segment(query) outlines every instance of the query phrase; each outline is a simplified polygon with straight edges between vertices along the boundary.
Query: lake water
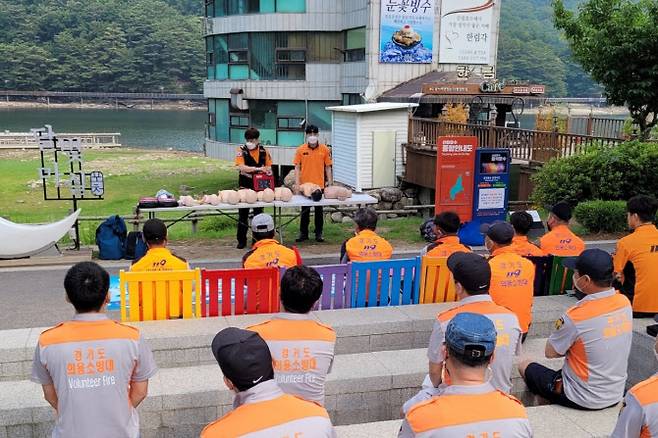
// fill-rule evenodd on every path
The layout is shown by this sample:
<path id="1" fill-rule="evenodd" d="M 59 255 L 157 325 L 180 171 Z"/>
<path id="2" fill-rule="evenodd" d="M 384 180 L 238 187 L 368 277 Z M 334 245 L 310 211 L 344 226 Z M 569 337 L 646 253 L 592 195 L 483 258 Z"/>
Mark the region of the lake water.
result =
<path id="1" fill-rule="evenodd" d="M 203 146 L 205 124 L 207 116 L 205 111 L 170 110 L 96 109 L 61 109 L 0 109 L 0 131 L 27 132 L 32 128 L 38 128 L 50 123 L 56 133 L 115 132 L 121 133 L 121 144 L 125 146 L 160 149 L 171 148 L 190 151 L 201 151 Z"/>

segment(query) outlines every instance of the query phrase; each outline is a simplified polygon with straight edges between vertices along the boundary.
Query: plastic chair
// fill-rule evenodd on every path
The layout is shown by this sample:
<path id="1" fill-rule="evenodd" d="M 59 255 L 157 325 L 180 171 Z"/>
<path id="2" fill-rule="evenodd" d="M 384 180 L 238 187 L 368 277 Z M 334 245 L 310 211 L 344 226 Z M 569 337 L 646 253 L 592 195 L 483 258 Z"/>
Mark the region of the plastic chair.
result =
<path id="1" fill-rule="evenodd" d="M 201 277 L 199 269 L 180 271 L 152 271 L 128 272 L 121 270 L 119 275 L 120 291 L 121 319 L 133 321 L 161 320 L 180 317 L 191 318 L 200 316 L 200 291 Z"/>
<path id="2" fill-rule="evenodd" d="M 534 288 L 534 296 L 545 296 L 549 295 L 549 290 L 554 257 L 550 255 L 548 256 L 527 256 L 526 258 L 530 260 L 534 264 L 536 269 L 535 273 Z"/>
<path id="3" fill-rule="evenodd" d="M 549 295 L 555 295 L 564 294 L 567 290 L 571 290 L 573 287 L 572 282 L 573 270 L 565 267 L 562 263 L 563 257 L 553 256 L 553 263 L 551 269 L 549 289 Z"/>
<path id="4" fill-rule="evenodd" d="M 338 265 L 311 266 L 319 273 L 323 281 L 323 289 L 321 297 L 312 310 L 326 310 L 346 308 L 351 308 L 351 264 L 340 264 Z M 287 268 L 280 268 L 281 279 Z"/>
<path id="5" fill-rule="evenodd" d="M 201 316 L 206 317 L 219 316 L 219 306 L 221 302 L 221 316 L 266 313 L 275 313 L 279 311 L 279 270 L 275 268 L 257 268 L 253 269 L 211 270 L 201 270 L 201 293 L 202 299 Z"/>
<path id="6" fill-rule="evenodd" d="M 420 264 L 419 258 L 405 259 L 368 262 L 351 262 L 351 283 L 352 307 L 380 307 L 402 305 L 418 303 L 419 286 L 415 280 Z"/>
<path id="7" fill-rule="evenodd" d="M 429 257 L 425 256 L 421 258 L 420 277 L 420 303 L 439 303 L 456 301 L 456 294 L 454 282 L 451 274 L 447 266 L 447 258 Z"/>

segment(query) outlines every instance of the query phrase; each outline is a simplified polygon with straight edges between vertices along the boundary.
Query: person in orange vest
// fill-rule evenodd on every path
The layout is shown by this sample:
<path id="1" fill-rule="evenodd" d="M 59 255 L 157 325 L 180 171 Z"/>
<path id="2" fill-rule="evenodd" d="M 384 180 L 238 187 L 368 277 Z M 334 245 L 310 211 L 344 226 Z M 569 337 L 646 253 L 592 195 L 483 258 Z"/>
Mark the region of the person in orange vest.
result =
<path id="1" fill-rule="evenodd" d="M 234 438 L 248 436 L 253 438 L 288 437 L 304 436 L 322 438 L 335 438 L 335 433 L 326 409 L 314 403 L 283 392 L 274 379 L 274 373 L 271 354 L 267 344 L 257 332 L 232 327 L 228 327 L 219 332 L 212 341 L 211 349 L 223 373 L 226 386 L 235 393 L 234 410 L 206 426 L 201 433 L 201 438 Z"/>
<path id="2" fill-rule="evenodd" d="M 524 341 L 532 320 L 532 310 L 534 290 L 535 265 L 526 258 L 519 256 L 514 250 L 512 243 L 514 232 L 512 225 L 506 222 L 497 222 L 487 228 L 486 232 L 485 245 L 491 255 L 489 262 L 492 274 L 490 294 L 494 302 L 513 311 L 518 317 Z"/>
<path id="3" fill-rule="evenodd" d="M 529 241 L 527 236 L 532 226 L 533 222 L 532 216 L 528 213 L 524 211 L 518 211 L 511 214 L 510 218 L 510 222 L 514 229 L 515 234 L 512 241 L 512 246 L 514 250 L 518 255 L 526 257 L 528 256 L 539 257 L 545 256 L 544 252 L 537 246 Z"/>
<path id="4" fill-rule="evenodd" d="M 302 263 L 295 251 L 280 244 L 274 239 L 275 233 L 275 228 L 273 219 L 269 214 L 261 213 L 254 217 L 251 224 L 253 237 L 256 241 L 253 246 L 251 251 L 247 252 L 243 258 L 243 268 L 289 267 L 296 266 Z"/>
<path id="5" fill-rule="evenodd" d="M 421 252 L 421 256 L 436 257 L 442 258 L 447 257 L 456 252 L 471 252 L 470 248 L 461 243 L 457 233 L 461 224 L 461 221 L 457 213 L 450 211 L 446 211 L 435 216 L 434 221 L 434 233 L 437 237 L 436 241 L 426 246 Z"/>
<path id="6" fill-rule="evenodd" d="M 295 166 L 295 187 L 299 187 L 305 183 L 312 183 L 324 190 L 325 184 L 333 186 L 332 163 L 331 152 L 327 146 L 319 143 L 319 130 L 317 126 L 313 125 L 308 125 L 305 130 L 306 134 L 306 143 L 300 146 L 296 152 L 293 163 Z M 295 242 L 302 242 L 308 240 L 310 217 L 310 207 L 302 207 L 300 219 L 300 233 Z M 318 242 L 324 242 L 323 235 L 323 230 L 324 218 L 322 206 L 316 206 L 314 218 L 315 231 L 315 240 Z"/>
<path id="7" fill-rule="evenodd" d="M 530 391 L 554 403 L 577 409 L 599 410 L 616 405 L 623 398 L 627 376 L 627 370 L 633 335 L 632 309 L 629 300 L 613 288 L 613 260 L 608 253 L 599 249 L 587 249 L 577 257 L 564 259 L 563 264 L 574 271 L 573 281 L 574 287 L 586 295 L 555 322 L 555 329 L 546 342 L 545 357 L 551 359 L 565 357 L 563 369 L 557 371 L 531 361 L 524 361 L 519 364 L 519 371 Z"/>
<path id="8" fill-rule="evenodd" d="M 393 249 L 388 241 L 376 234 L 375 230 L 377 225 L 378 219 L 377 212 L 373 209 L 368 207 L 359 209 L 355 212 L 354 219 L 356 229 L 355 236 L 344 242 L 341 248 L 341 263 L 346 263 L 350 261 L 368 261 L 387 260 L 391 258 Z"/>
<path id="9" fill-rule="evenodd" d="M 138 328 L 119 323 L 108 318 L 104 308 L 110 301 L 109 287 L 110 279 L 108 273 L 100 266 L 92 262 L 80 262 L 69 269 L 64 280 L 67 301 L 76 309 L 73 318 L 41 333 L 34 355 L 31 380 L 42 385 L 44 397 L 54 410 L 55 423 L 52 437 L 93 437 L 106 438 L 139 436 L 139 415 L 136 408 L 147 397 L 149 379 L 157 373 L 157 367 L 148 343 L 144 341 Z"/>
<path id="10" fill-rule="evenodd" d="M 297 266 L 286 270 L 281 282 L 281 303 L 284 311 L 268 321 L 248 327 L 248 330 L 257 331 L 268 344 L 274 362 L 275 379 L 283 391 L 323 405 L 325 398 L 325 382 L 333 364 L 336 335 L 332 328 L 321 324 L 309 314 L 321 296 L 323 289 L 323 281 L 315 269 L 305 266 Z"/>
<path id="11" fill-rule="evenodd" d="M 658 203 L 655 198 L 644 195 L 639 195 L 630 199 L 627 203 L 627 221 L 632 233 L 618 241 L 614 259 L 615 271 L 617 279 L 620 283 L 620 289 L 633 303 L 634 317 L 652 317 L 658 313 L 658 230 L 654 224 L 658 207 Z"/>
<path id="12" fill-rule="evenodd" d="M 546 223 L 549 230 L 549 232 L 540 238 L 540 248 L 544 254 L 565 257 L 578 256 L 585 248 L 584 242 L 569 229 L 569 222 L 572 217 L 572 208 L 567 202 L 561 201 L 554 205 L 550 212 Z"/>
<path id="13" fill-rule="evenodd" d="M 185 270 L 190 269 L 189 265 L 185 259 L 176 255 L 167 248 L 168 240 L 168 231 L 164 222 L 160 219 L 154 218 L 146 221 L 143 227 L 142 234 L 148 249 L 145 255 L 139 259 L 132 262 L 130 269 L 131 272 L 152 271 L 162 271 Z"/>
<path id="14" fill-rule="evenodd" d="M 621 412 L 611 438 L 644 437 L 654 437 L 658 436 L 658 373 L 646 380 L 637 384 L 627 392 Z M 658 337 L 654 349 L 654 353 L 658 361 Z"/>
<path id="15" fill-rule="evenodd" d="M 439 395 L 411 407 L 406 414 L 399 434 L 400 438 L 419 437 L 506 437 L 529 438 L 533 436 L 525 408 L 516 398 L 497 390 L 486 379 L 487 371 L 493 357 L 498 335 L 493 322 L 482 314 L 464 312 L 456 315 L 447 325 L 443 350 L 445 373 L 450 379 L 450 384 L 443 387 Z"/>

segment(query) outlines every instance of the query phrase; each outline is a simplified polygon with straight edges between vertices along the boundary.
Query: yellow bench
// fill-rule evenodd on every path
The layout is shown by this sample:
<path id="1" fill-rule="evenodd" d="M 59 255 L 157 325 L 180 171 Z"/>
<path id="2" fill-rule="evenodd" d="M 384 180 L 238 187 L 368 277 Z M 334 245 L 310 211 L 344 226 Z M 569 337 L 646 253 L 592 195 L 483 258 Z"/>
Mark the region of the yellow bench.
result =
<path id="1" fill-rule="evenodd" d="M 200 317 L 201 309 L 201 275 L 199 269 L 179 271 L 154 271 L 126 272 L 121 270 L 119 275 L 120 289 L 121 319 L 135 321 L 162 320 L 172 318 L 189 318 Z M 127 304 L 129 308 L 129 316 L 127 315 L 128 311 Z"/>
<path id="2" fill-rule="evenodd" d="M 420 303 L 436 303 L 451 302 L 456 300 L 455 285 L 447 265 L 447 258 L 438 258 L 425 256 L 421 258 L 420 281 Z"/>

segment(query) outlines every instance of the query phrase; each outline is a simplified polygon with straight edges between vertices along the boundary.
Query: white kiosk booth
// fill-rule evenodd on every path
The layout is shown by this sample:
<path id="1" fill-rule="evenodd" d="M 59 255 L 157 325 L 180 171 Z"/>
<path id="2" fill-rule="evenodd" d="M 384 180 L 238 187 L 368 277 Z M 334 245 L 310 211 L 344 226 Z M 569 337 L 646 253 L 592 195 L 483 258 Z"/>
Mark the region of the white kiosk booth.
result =
<path id="1" fill-rule="evenodd" d="M 327 107 L 326 109 L 332 112 L 332 149 L 334 180 L 352 187 L 357 191 L 397 186 L 397 178 L 404 170 L 402 144 L 407 141 L 409 113 L 419 105 L 411 103 L 383 103 Z"/>

